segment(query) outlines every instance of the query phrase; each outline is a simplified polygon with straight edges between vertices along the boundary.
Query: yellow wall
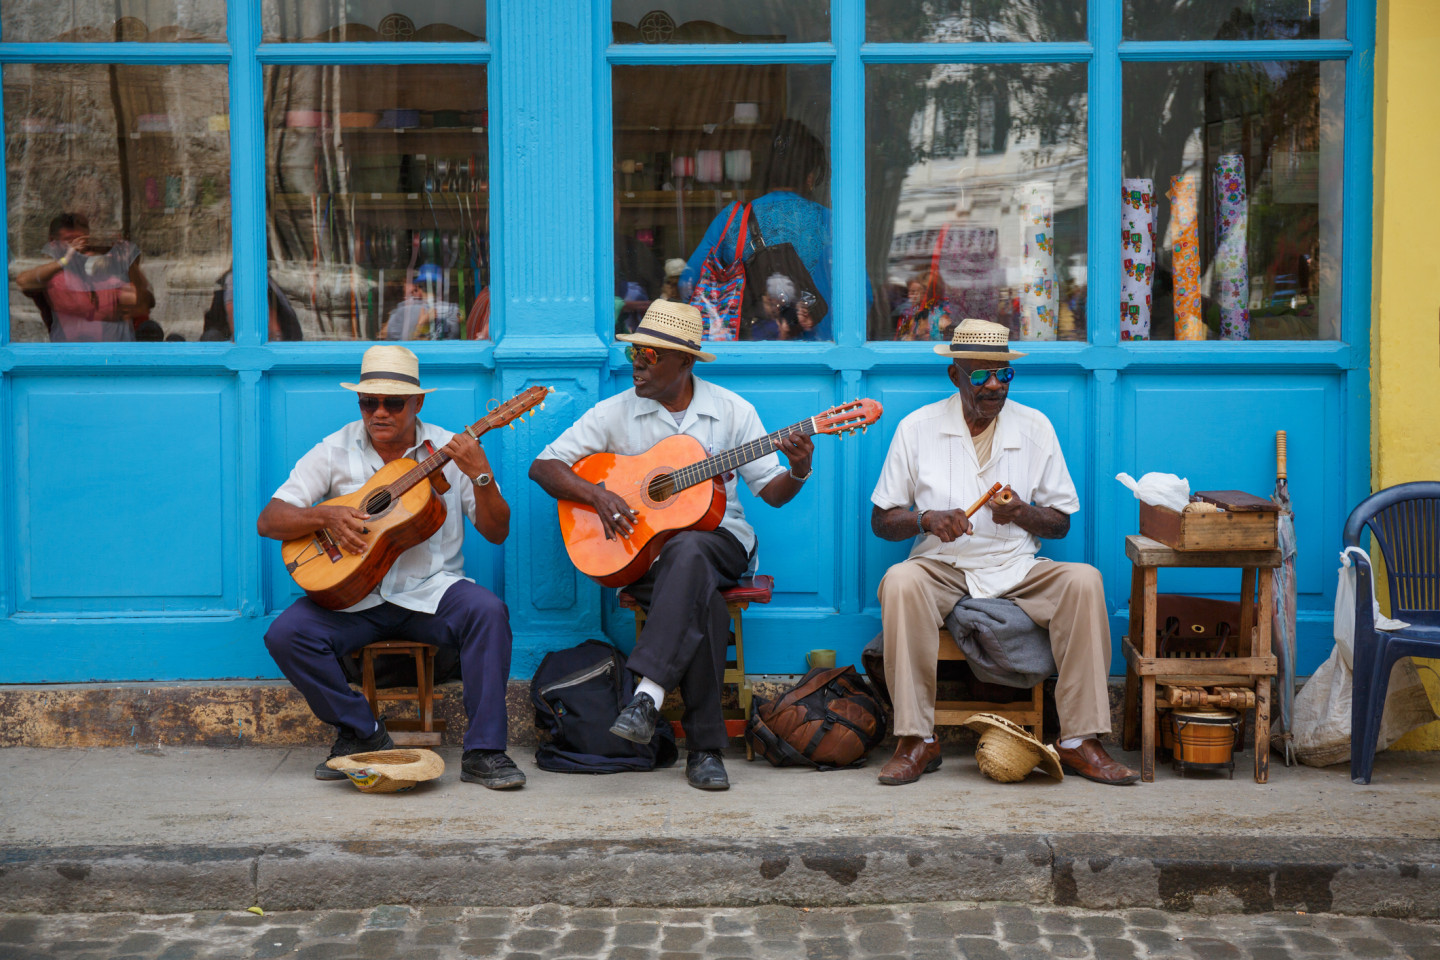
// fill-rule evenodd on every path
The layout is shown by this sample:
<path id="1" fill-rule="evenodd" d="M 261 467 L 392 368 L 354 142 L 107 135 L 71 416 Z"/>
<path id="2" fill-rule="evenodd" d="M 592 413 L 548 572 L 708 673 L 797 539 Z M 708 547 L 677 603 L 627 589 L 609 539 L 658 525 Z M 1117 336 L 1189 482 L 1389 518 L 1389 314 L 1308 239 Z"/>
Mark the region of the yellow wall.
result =
<path id="1" fill-rule="evenodd" d="M 1440 117 L 1434 100 L 1440 87 L 1440 23 L 1434 0 L 1380 0 L 1377 20 L 1372 341 L 1372 486 L 1376 490 L 1407 481 L 1440 479 L 1440 233 L 1440 190 L 1434 186 L 1440 163 Z M 1395 749 L 1440 749 L 1440 723 L 1433 723 L 1410 734 L 1394 745 Z M 1433 701 L 1440 702 L 1440 688 L 1432 671 L 1420 670 Z"/>

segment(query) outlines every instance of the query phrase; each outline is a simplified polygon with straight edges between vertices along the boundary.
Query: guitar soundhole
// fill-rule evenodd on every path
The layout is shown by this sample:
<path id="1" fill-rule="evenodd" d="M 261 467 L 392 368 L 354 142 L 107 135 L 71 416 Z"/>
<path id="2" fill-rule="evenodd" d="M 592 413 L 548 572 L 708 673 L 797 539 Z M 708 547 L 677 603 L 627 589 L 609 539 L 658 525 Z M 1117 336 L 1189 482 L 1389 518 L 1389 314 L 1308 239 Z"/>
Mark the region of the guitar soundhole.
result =
<path id="1" fill-rule="evenodd" d="M 674 481 L 672 476 L 668 474 L 661 474 L 651 480 L 647 488 L 647 492 L 651 500 L 658 502 L 664 502 L 675 495 Z"/>
<path id="2" fill-rule="evenodd" d="M 392 502 L 391 493 L 387 490 L 382 489 L 374 492 L 371 496 L 365 503 L 365 511 L 373 516 L 378 514 L 389 508 Z"/>

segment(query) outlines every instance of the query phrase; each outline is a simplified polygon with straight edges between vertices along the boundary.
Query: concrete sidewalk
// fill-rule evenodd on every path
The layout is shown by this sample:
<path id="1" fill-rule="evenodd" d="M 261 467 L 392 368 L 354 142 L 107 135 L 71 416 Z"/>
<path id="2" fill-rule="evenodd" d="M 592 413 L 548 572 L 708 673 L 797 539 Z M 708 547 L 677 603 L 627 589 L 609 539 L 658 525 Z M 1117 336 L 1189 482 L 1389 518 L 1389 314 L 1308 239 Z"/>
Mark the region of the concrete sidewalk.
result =
<path id="1" fill-rule="evenodd" d="M 458 780 L 459 750 L 443 747 L 444 778 L 402 795 L 363 795 L 346 782 L 315 782 L 310 771 L 324 749 L 238 748 L 0 749 L 0 884 L 8 911 L 144 910 L 357 908 L 382 903 L 512 905 L 553 902 L 577 906 L 806 905 L 962 900 L 1234 912 L 1288 910 L 1440 918 L 1440 755 L 1383 754 L 1370 787 L 1352 785 L 1345 768 L 1273 767 L 1269 784 L 1252 782 L 1248 754 L 1237 756 L 1237 777 L 1177 777 L 1162 766 L 1154 783 L 1118 788 L 1036 774 L 1022 784 L 1000 785 L 980 776 L 969 747 L 947 747 L 943 768 L 908 787 L 881 787 L 874 778 L 884 746 L 865 769 L 824 773 L 749 763 L 732 747 L 729 793 L 706 794 L 685 785 L 682 765 L 655 773 L 592 777 L 537 771 L 527 751 L 513 754 L 531 779 L 521 792 L 495 793 Z"/>

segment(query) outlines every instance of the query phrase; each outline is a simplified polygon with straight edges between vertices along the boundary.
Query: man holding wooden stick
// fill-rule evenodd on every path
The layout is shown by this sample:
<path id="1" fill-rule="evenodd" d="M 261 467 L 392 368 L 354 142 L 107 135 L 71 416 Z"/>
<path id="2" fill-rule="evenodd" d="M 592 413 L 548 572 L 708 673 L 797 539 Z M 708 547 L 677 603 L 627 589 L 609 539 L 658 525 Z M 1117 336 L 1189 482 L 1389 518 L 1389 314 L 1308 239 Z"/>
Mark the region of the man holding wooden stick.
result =
<path id="1" fill-rule="evenodd" d="M 1054 562 L 1035 557 L 1042 539 L 1063 539 L 1080 504 L 1053 427 L 1040 411 L 1006 400 L 1015 371 L 1010 362 L 1026 355 L 1010 350 L 1006 326 L 969 318 L 957 326 L 950 343 L 935 346 L 936 353 L 951 359 L 948 373 L 957 395 L 914 411 L 897 428 L 872 497 L 872 531 L 886 541 L 915 540 L 909 558 L 889 568 L 880 586 L 886 681 L 894 703 L 895 754 L 879 773 L 881 784 L 908 784 L 941 765 L 934 727 L 939 630 L 951 608 L 964 597 L 1011 599 L 1040 627 L 1048 630 L 1058 674 L 1055 696 L 1061 727 L 1058 749 L 1063 766 L 1072 773 L 1106 784 L 1134 783 L 1139 774 L 1109 757 L 1098 740 L 1111 730 L 1107 681 L 1111 646 L 1100 571 L 1087 564 Z"/>

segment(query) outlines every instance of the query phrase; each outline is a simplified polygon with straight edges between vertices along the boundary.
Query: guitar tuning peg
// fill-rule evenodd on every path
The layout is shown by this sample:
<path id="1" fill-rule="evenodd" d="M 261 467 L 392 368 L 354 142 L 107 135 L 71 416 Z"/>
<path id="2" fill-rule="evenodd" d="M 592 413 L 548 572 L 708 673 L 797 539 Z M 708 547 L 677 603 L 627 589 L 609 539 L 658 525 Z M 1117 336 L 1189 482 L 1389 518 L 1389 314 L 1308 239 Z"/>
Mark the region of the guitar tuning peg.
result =
<path id="1" fill-rule="evenodd" d="M 538 405 L 538 409 L 542 410 L 545 409 L 545 404 L 543 401 Z"/>
<path id="2" fill-rule="evenodd" d="M 515 425 L 513 421 L 508 425 L 509 427 L 512 431 L 515 427 Z"/>

